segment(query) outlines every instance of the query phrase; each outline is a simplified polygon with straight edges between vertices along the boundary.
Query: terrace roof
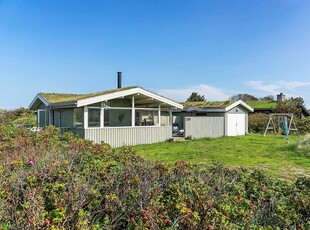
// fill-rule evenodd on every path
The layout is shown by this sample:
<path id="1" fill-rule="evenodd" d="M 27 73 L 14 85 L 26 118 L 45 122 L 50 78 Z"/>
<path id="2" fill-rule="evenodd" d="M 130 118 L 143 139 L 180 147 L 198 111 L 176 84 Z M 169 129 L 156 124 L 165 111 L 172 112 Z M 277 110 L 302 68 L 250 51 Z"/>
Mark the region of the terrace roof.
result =
<path id="1" fill-rule="evenodd" d="M 35 110 L 42 103 L 47 107 L 53 108 L 76 107 L 80 107 L 97 103 L 111 100 L 116 99 L 132 99 L 133 95 L 136 98 L 135 103 L 150 105 L 160 104 L 164 107 L 168 107 L 183 108 L 182 105 L 172 100 L 157 94 L 149 91 L 137 86 L 133 86 L 131 87 L 127 87 L 99 92 L 95 93 L 85 94 L 75 94 L 53 93 L 39 93 L 30 104 L 29 108 Z"/>

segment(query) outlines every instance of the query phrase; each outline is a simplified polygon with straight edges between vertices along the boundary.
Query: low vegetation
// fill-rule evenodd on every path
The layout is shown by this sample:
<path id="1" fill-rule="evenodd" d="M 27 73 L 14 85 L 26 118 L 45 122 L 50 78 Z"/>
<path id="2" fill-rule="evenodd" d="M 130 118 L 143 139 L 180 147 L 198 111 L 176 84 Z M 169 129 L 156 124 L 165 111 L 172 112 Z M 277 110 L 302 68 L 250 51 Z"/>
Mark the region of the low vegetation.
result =
<path id="1" fill-rule="evenodd" d="M 192 141 L 184 141 L 170 142 L 147 145 L 134 146 L 133 148 L 138 154 L 150 160 L 173 163 L 179 159 L 188 161 L 192 163 L 203 165 L 209 165 L 215 162 L 219 162 L 229 166 L 237 167 L 239 166 L 250 169 L 263 168 L 273 175 L 281 178 L 292 179 L 301 174 L 305 174 L 310 175 L 310 145 L 303 148 L 298 148 L 299 143 L 305 139 L 292 134 L 288 140 L 283 136 L 270 133 L 265 137 L 261 134 L 252 134 L 244 136 L 196 139 Z"/>
<path id="2" fill-rule="evenodd" d="M 7 124 L 22 125 L 35 126 L 36 124 L 36 116 L 34 111 L 27 109 L 23 108 L 19 108 L 19 109 L 4 111 L 6 110 L 0 110 L 0 124 Z"/>
<path id="3" fill-rule="evenodd" d="M 309 228 L 310 206 L 310 182 L 309 177 L 300 176 L 297 180 L 290 182 L 274 179 L 261 170 L 249 170 L 239 167 L 229 168 L 220 164 L 214 164 L 204 167 L 180 160 L 170 164 L 149 161 L 136 154 L 132 148 L 126 147 L 116 150 L 106 145 L 95 144 L 75 137 L 68 133 L 59 137 L 57 128 L 49 127 L 41 132 L 32 132 L 26 129 L 4 126 L 0 126 L 0 229 L 7 229 L 246 229 L 275 229 L 295 228 L 304 229 Z M 203 143 L 194 141 L 188 142 L 199 146 Z M 175 146 L 179 143 L 166 143 Z M 237 151 L 243 148 L 236 146 Z M 210 140 L 204 140 L 207 142 L 212 145 Z M 227 143 L 224 137 L 223 144 Z"/>

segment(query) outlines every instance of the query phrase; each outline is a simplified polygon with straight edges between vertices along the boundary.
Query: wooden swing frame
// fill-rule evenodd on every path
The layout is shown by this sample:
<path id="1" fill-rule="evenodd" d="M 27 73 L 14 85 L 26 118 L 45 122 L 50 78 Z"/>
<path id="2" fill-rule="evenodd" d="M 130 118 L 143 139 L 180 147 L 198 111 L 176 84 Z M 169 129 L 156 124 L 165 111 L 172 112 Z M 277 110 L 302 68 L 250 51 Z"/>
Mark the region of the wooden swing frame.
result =
<path id="1" fill-rule="evenodd" d="M 275 121 L 275 117 L 283 118 L 287 118 L 291 120 L 289 122 L 287 136 L 289 136 L 290 131 L 296 131 L 299 137 L 299 135 L 298 130 L 296 126 L 296 124 L 294 120 L 294 115 L 290 113 L 272 113 L 274 114 L 270 114 L 269 120 L 266 127 L 264 134 L 265 137 L 266 135 L 268 130 L 273 130 L 275 134 L 277 133 L 276 126 L 277 128 Z"/>

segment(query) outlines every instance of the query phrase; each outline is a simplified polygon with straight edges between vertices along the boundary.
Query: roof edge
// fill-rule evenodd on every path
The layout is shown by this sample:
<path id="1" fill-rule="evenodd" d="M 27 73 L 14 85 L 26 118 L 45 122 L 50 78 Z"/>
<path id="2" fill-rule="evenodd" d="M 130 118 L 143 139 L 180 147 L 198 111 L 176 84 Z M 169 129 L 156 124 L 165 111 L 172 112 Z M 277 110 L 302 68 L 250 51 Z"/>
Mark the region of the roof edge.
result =
<path id="1" fill-rule="evenodd" d="M 49 104 L 48 100 L 45 99 L 41 94 L 42 93 L 38 93 L 32 101 L 28 107 L 30 109 L 34 109 L 32 108 L 36 101 L 39 100 L 46 106 L 49 106 Z"/>
<path id="2" fill-rule="evenodd" d="M 183 109 L 183 105 L 180 104 L 172 100 L 152 92 L 144 89 L 140 87 L 135 87 L 128 89 L 124 90 L 96 96 L 83 99 L 77 100 L 77 107 L 80 107 L 95 103 L 102 101 L 106 101 L 111 100 L 117 98 L 140 93 L 147 96 L 163 102 L 164 103 L 168 104 L 177 108 Z"/>
<path id="3" fill-rule="evenodd" d="M 226 112 L 239 105 L 240 105 L 249 111 L 252 112 L 254 111 L 254 109 L 243 101 L 241 100 L 239 100 L 230 105 L 225 108 L 225 110 Z"/>

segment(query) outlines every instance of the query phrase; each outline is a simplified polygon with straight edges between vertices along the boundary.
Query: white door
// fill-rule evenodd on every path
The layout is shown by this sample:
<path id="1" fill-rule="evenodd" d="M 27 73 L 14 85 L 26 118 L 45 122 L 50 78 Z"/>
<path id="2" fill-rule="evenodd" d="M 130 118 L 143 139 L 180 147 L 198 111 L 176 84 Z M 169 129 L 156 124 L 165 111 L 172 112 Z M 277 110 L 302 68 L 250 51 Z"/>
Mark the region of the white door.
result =
<path id="1" fill-rule="evenodd" d="M 227 117 L 227 135 L 230 136 L 245 135 L 245 114 L 228 114 Z"/>

